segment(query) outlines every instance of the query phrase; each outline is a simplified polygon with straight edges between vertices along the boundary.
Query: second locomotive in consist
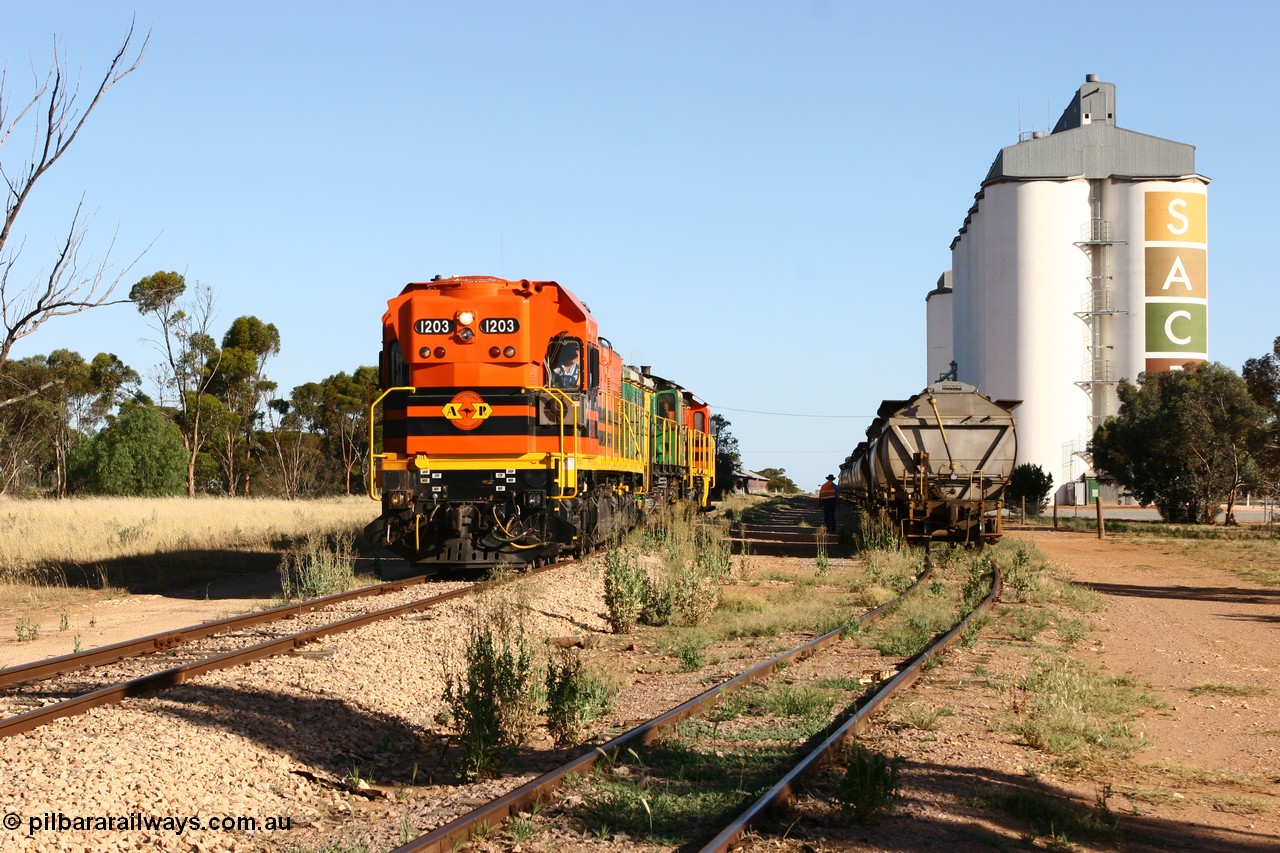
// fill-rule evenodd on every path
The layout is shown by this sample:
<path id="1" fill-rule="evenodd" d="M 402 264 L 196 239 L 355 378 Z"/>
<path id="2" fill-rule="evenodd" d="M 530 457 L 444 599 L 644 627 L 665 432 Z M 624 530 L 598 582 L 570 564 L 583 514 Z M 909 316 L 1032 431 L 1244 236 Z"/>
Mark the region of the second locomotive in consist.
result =
<path id="1" fill-rule="evenodd" d="M 870 512 L 885 511 L 909 542 L 940 540 L 977 544 L 997 542 L 1002 534 L 1003 493 L 1016 463 L 1015 421 L 1011 413 L 1022 401 L 992 400 L 964 382 L 946 381 L 935 383 L 908 400 L 884 400 L 866 434 L 868 439 L 860 443 L 840 467 L 839 487 L 841 497 Z"/>
<path id="2" fill-rule="evenodd" d="M 382 502 L 381 516 L 366 528 L 370 538 L 413 562 L 461 568 L 532 564 L 591 549 L 635 523 L 641 503 L 689 500 L 705 507 L 713 484 L 715 453 L 708 406 L 675 383 L 623 364 L 584 303 L 555 281 L 515 281 L 477 275 L 408 284 L 384 314 L 380 375 L 383 392 L 371 408 L 371 497 Z M 382 452 L 376 452 L 374 428 L 381 426 Z"/>

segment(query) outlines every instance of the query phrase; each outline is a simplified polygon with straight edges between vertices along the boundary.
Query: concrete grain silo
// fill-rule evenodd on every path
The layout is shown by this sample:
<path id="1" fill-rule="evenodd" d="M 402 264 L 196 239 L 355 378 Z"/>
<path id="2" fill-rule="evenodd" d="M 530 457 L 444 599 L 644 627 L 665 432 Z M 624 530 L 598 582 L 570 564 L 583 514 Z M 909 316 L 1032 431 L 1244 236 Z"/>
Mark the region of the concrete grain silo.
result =
<path id="1" fill-rule="evenodd" d="M 1117 412 L 1116 385 L 1121 377 L 1135 380 L 1141 371 L 1172 369 L 1207 358 L 1207 179 L 1195 172 L 1194 147 L 1116 127 L 1115 86 L 1089 75 L 1051 133 L 1030 133 L 998 153 L 952 246 L 952 269 L 927 296 L 927 381 L 934 381 L 956 361 L 955 377 L 996 398 L 1024 400 L 1018 414 L 1020 461 L 1038 464 L 1061 486 L 1091 472 L 1083 450 L 1096 425 Z"/>
<path id="2" fill-rule="evenodd" d="M 950 373 L 954 351 L 953 342 L 952 291 L 951 278 L 953 273 L 949 270 L 939 277 L 936 288 L 926 295 L 926 330 L 928 346 L 927 359 L 927 372 L 930 382 Z"/>

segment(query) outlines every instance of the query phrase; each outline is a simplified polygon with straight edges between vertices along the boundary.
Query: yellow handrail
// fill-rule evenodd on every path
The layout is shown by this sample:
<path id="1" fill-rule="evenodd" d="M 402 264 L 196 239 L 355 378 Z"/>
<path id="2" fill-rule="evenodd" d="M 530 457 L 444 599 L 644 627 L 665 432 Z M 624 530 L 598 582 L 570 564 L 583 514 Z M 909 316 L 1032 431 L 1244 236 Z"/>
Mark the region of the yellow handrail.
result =
<path id="1" fill-rule="evenodd" d="M 560 435 L 560 451 L 558 456 L 561 461 L 560 469 L 561 473 L 561 494 L 557 496 L 548 496 L 552 499 L 561 500 L 577 496 L 577 459 L 580 449 L 579 436 L 577 428 L 579 404 L 561 389 L 545 386 L 531 386 L 522 389 L 522 391 L 546 392 L 556 401 L 560 409 L 559 427 Z M 570 455 L 565 448 L 565 402 L 573 408 L 573 460 L 572 477 L 569 476 L 568 460 Z M 571 490 L 567 490 L 571 481 Z"/>
<path id="2" fill-rule="evenodd" d="M 387 389 L 375 400 L 369 406 L 369 494 L 370 498 L 375 501 L 381 501 L 381 496 L 375 493 L 375 460 L 387 458 L 396 455 L 391 453 L 374 453 L 375 437 L 375 425 L 374 410 L 388 394 L 399 391 L 405 391 L 416 394 L 417 388 L 408 386 L 398 386 Z"/>

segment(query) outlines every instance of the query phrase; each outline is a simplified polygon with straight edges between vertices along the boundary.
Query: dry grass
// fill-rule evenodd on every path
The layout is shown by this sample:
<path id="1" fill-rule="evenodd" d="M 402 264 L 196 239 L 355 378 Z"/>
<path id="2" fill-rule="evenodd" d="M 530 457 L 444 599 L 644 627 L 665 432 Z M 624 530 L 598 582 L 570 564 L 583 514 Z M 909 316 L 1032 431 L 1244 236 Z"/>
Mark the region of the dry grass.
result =
<path id="1" fill-rule="evenodd" d="M 56 600 L 67 586 L 102 588 L 117 586 L 154 589 L 179 583 L 212 570 L 229 556 L 262 556 L 260 569 L 274 570 L 279 554 L 311 534 L 353 533 L 374 517 L 378 508 L 364 496 L 306 501 L 223 498 L 86 498 L 57 501 L 0 499 L 0 609 Z"/>
<path id="2" fill-rule="evenodd" d="M 1196 547 L 1190 550 L 1198 561 L 1212 568 L 1225 570 L 1245 579 L 1270 587 L 1280 586 L 1280 539 L 1213 542 L 1197 542 Z"/>

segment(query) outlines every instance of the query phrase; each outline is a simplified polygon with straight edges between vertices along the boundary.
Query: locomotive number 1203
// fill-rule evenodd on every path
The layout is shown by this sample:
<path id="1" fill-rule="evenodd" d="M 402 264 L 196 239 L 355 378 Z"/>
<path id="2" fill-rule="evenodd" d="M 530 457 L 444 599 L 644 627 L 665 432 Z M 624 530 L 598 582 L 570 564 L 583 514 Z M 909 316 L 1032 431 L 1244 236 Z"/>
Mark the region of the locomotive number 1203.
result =
<path id="1" fill-rule="evenodd" d="M 510 334 L 519 331 L 519 323 L 517 319 L 513 318 L 484 318 L 480 324 L 480 332 L 487 334 Z"/>

